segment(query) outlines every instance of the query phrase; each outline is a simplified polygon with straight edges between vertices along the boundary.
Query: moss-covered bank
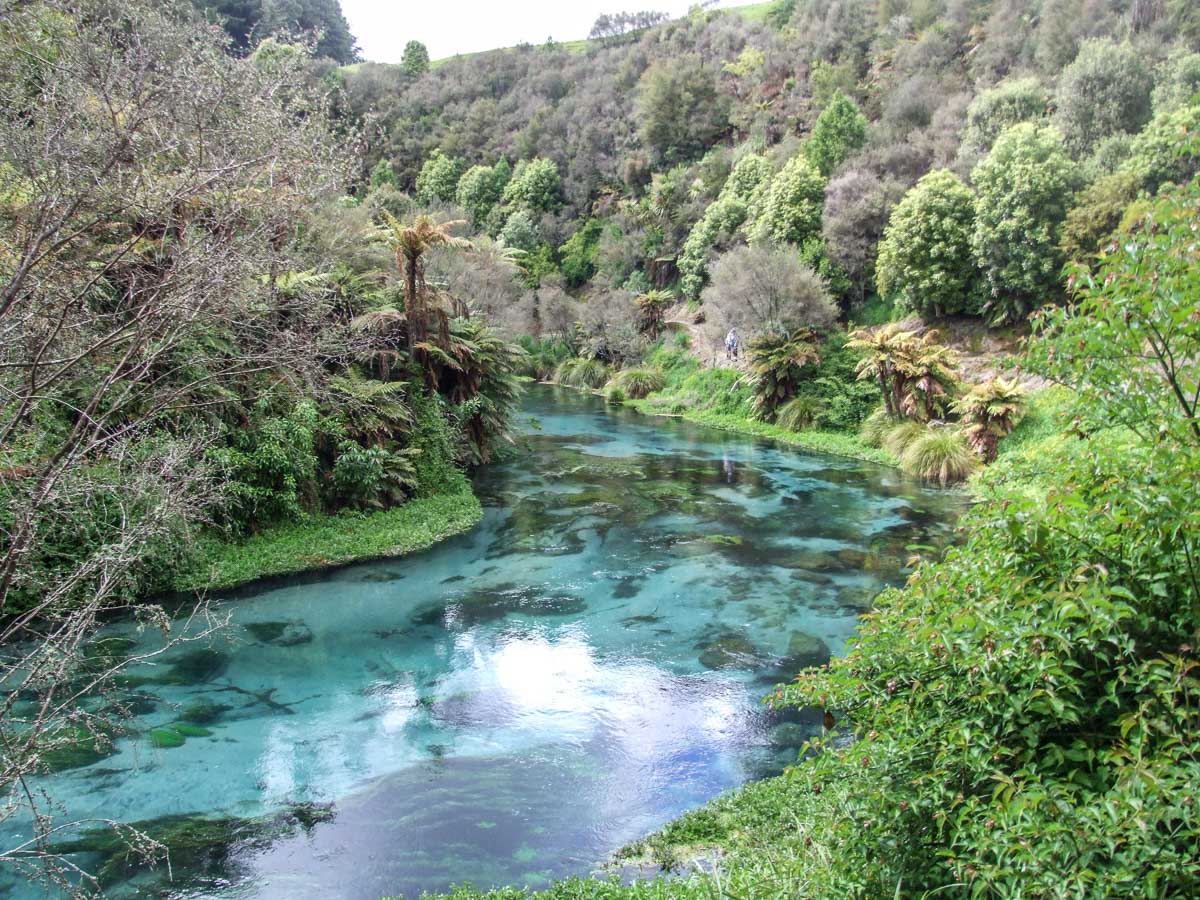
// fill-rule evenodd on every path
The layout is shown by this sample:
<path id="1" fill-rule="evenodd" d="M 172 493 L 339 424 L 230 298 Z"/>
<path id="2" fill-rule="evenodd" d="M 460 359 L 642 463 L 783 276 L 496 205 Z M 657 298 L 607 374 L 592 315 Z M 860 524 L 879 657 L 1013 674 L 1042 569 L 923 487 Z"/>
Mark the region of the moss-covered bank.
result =
<path id="1" fill-rule="evenodd" d="M 444 492 L 410 501 L 404 505 L 384 511 L 368 513 L 346 512 L 336 515 L 313 515 L 301 522 L 281 524 L 244 539 L 227 543 L 208 538 L 200 543 L 197 563 L 179 576 L 175 586 L 180 590 L 225 589 L 263 578 L 323 569 L 355 562 L 403 555 L 424 549 L 473 527 L 483 515 L 480 504 L 465 478 Z"/>

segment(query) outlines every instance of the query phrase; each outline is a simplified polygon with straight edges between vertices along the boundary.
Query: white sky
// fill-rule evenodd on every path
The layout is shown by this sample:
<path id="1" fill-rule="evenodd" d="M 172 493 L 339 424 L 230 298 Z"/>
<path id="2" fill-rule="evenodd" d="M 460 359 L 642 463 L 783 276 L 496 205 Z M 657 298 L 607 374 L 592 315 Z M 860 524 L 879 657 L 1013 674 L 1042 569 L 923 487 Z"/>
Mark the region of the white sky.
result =
<path id="1" fill-rule="evenodd" d="M 652 9 L 681 17 L 695 0 L 510 0 L 506 3 L 495 0 L 437 0 L 425 3 L 414 3 L 407 0 L 341 0 L 341 6 L 366 60 L 381 62 L 399 62 L 405 42 L 415 38 L 428 47 L 432 59 L 509 46 L 524 42 L 539 44 L 551 37 L 560 42 L 586 37 L 599 14 Z M 722 0 L 718 6 L 743 6 L 752 0 Z"/>

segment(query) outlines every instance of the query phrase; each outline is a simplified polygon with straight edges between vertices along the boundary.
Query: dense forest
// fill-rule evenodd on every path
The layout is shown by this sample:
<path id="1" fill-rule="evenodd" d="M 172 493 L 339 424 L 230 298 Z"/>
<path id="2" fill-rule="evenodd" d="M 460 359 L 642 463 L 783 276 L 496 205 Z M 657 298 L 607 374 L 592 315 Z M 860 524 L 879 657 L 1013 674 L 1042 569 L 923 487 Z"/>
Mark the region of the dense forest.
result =
<path id="1" fill-rule="evenodd" d="M 555 896 L 1194 896 L 1200 888 L 1198 641 L 1200 637 L 1200 248 L 1200 6 L 1179 0 L 791 0 L 721 11 L 700 5 L 676 21 L 650 11 L 601 17 L 587 43 L 521 46 L 433 62 L 415 34 L 397 66 L 362 61 L 337 0 L 38 1 L 0 3 L 0 623 L 4 813 L 35 816 L 29 843 L 0 849 L 0 864 L 73 891 L 97 884 L 55 848 L 53 804 L 34 779 L 100 759 L 121 733 L 121 657 L 92 642 L 99 622 L 120 610 L 167 631 L 181 601 L 197 619 L 210 614 L 205 589 L 429 545 L 479 519 L 469 475 L 507 452 L 522 378 L 598 392 L 609 402 L 892 465 L 937 485 L 968 481 L 975 505 L 944 555 L 925 548 L 907 586 L 880 594 L 846 654 L 775 689 L 772 706 L 822 710 L 825 727 L 789 775 L 747 786 L 624 851 L 678 869 L 698 847 L 720 855 L 714 872 L 628 884 L 574 880 L 552 889 Z M 137 865 L 160 864 L 171 846 L 148 840 Z"/>

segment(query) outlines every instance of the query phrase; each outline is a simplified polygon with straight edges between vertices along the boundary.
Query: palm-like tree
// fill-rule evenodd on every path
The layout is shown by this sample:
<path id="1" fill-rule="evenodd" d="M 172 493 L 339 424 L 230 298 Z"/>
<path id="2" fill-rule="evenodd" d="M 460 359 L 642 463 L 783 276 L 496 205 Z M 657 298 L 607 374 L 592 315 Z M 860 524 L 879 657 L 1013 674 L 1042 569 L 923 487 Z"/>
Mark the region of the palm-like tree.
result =
<path id="1" fill-rule="evenodd" d="M 634 301 L 638 311 L 638 330 L 655 341 L 661 334 L 663 329 L 665 313 L 674 300 L 666 291 L 652 290 L 638 296 Z"/>
<path id="2" fill-rule="evenodd" d="M 754 393 L 754 410 L 759 417 L 767 421 L 773 420 L 778 408 L 796 395 L 805 367 L 820 364 L 819 336 L 812 328 L 801 328 L 788 335 L 769 334 L 759 338 L 749 346 L 750 369 Z"/>
<path id="3" fill-rule="evenodd" d="M 424 213 L 407 225 L 385 212 L 385 225 L 378 236 L 391 247 L 404 283 L 404 295 L 409 353 L 416 356 L 419 345 L 427 341 L 429 330 L 429 290 L 424 277 L 423 258 L 428 251 L 440 246 L 468 249 L 472 243 L 451 233 L 453 228 L 464 223 L 463 219 L 439 223 Z"/>
<path id="4" fill-rule="evenodd" d="M 1012 432 L 1016 425 L 1024 404 L 1025 392 L 1016 380 L 996 377 L 977 385 L 954 404 L 953 409 L 962 418 L 968 443 L 986 464 L 996 459 L 999 440 Z"/>
<path id="5" fill-rule="evenodd" d="M 898 422 L 903 416 L 903 404 L 905 393 L 905 380 L 900 370 L 910 356 L 917 338 L 916 333 L 902 329 L 898 323 L 891 323 L 877 329 L 860 329 L 850 333 L 847 347 L 865 352 L 855 369 L 858 380 L 874 379 L 881 390 L 888 416 Z"/>
<path id="6" fill-rule="evenodd" d="M 929 421 L 935 418 L 940 403 L 957 385 L 958 352 L 940 343 L 938 331 L 930 330 L 907 344 L 905 350 L 896 361 L 897 374 L 902 378 L 901 410 L 907 417 L 921 421 Z"/>

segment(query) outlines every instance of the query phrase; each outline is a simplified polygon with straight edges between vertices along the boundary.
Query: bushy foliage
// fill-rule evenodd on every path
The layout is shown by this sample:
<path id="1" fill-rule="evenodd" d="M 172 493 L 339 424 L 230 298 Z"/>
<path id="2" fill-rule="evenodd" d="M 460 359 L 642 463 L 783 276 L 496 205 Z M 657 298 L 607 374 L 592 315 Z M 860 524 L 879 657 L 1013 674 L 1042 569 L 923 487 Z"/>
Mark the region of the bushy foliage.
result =
<path id="1" fill-rule="evenodd" d="M 603 387 L 609 380 L 609 369 L 604 363 L 596 359 L 585 357 L 573 357 L 562 362 L 556 369 L 554 373 L 554 380 L 558 383 L 566 386 L 596 389 Z"/>
<path id="2" fill-rule="evenodd" d="M 642 399 L 651 393 L 662 390 L 665 385 L 665 378 L 661 373 L 654 370 L 642 368 L 632 368 L 619 371 L 608 383 L 609 387 L 620 391 L 623 397 L 634 399 Z"/>
<path id="3" fill-rule="evenodd" d="M 875 284 L 878 247 L 894 207 L 905 195 L 905 187 L 902 181 L 854 168 L 848 168 L 830 181 L 826 188 L 822 221 L 822 234 L 829 258 L 845 272 L 850 290 L 861 303 Z"/>
<path id="4" fill-rule="evenodd" d="M 979 459 L 972 450 L 963 432 L 956 428 L 946 426 L 938 427 L 927 426 L 922 433 L 908 442 L 901 457 L 901 462 L 905 471 L 916 477 L 943 485 L 954 484 L 965 480 L 979 467 Z"/>
<path id="5" fill-rule="evenodd" d="M 683 56 L 653 63 L 641 77 L 637 92 L 637 115 L 643 139 L 662 161 L 669 163 L 694 158 L 715 142 L 728 126 L 729 99 L 718 91 L 713 67 L 707 66 L 697 57 Z"/>
<path id="6" fill-rule="evenodd" d="M 561 201 L 561 178 L 558 168 L 553 160 L 540 158 L 519 161 L 502 193 L 502 201 L 505 205 L 537 213 L 549 212 L 557 208 Z"/>
<path id="7" fill-rule="evenodd" d="M 1062 250 L 1068 260 L 1082 262 L 1095 255 L 1120 224 L 1126 210 L 1137 197 L 1141 178 L 1131 172 L 1121 171 L 1098 179 L 1080 192 L 1065 221 L 1062 233 Z"/>
<path id="8" fill-rule="evenodd" d="M 968 187 L 950 171 L 940 170 L 924 177 L 893 210 L 879 253 L 876 269 L 878 289 L 881 295 L 895 298 L 902 308 L 930 316 L 977 313 L 979 309 L 979 276 L 972 247 L 975 225 L 975 197 Z"/>
<path id="9" fill-rule="evenodd" d="M 771 180 L 760 202 L 753 210 L 747 231 L 752 241 L 770 240 L 781 243 L 801 244 L 811 238 L 819 236 L 824 198 L 825 179 L 804 154 L 794 155 Z"/>
<path id="10" fill-rule="evenodd" d="M 1134 137 L 1130 150 L 1130 156 L 1123 169 L 1137 176 L 1147 191 L 1155 192 L 1164 184 L 1184 185 L 1200 171 L 1200 100 L 1187 105 L 1158 114 L 1143 131 Z"/>
<path id="11" fill-rule="evenodd" d="M 408 76 L 414 78 L 419 77 L 427 72 L 430 66 L 430 59 L 428 51 L 424 44 L 416 40 L 410 40 L 406 44 L 402 53 L 400 66 Z"/>
<path id="12" fill-rule="evenodd" d="M 1085 41 L 1073 62 L 1062 72 L 1055 98 L 1056 108 L 1054 120 L 1063 135 L 1066 148 L 1077 159 L 1085 158 L 1103 138 L 1118 132 L 1137 133 L 1150 117 L 1151 109 L 1150 97 L 1153 81 L 1142 54 L 1131 43 L 1119 44 L 1107 39 Z"/>
<path id="13" fill-rule="evenodd" d="M 1064 260 L 1060 247 L 1062 226 L 1078 185 L 1078 169 L 1066 154 L 1059 136 L 1053 129 L 1023 123 L 1004 131 L 987 157 L 973 170 L 972 179 L 979 194 L 973 246 L 978 264 L 987 279 L 991 296 L 985 308 L 995 321 L 1016 321 L 1040 305 L 1057 299 L 1061 289 L 1061 271 Z"/>
<path id="14" fill-rule="evenodd" d="M 318 427 L 318 413 L 314 403 L 302 401 L 287 409 L 273 414 L 267 401 L 260 401 L 253 413 L 252 427 L 232 432 L 230 446 L 212 449 L 211 457 L 223 471 L 228 482 L 228 517 L 233 527 L 254 529 L 282 519 L 302 517 L 315 501 L 318 460 L 315 445 Z"/>
<path id="15" fill-rule="evenodd" d="M 590 219 L 575 232 L 570 239 L 559 248 L 559 268 L 568 287 L 578 287 L 590 280 L 596 271 L 596 257 L 599 241 L 605 224 L 599 219 Z"/>
<path id="16" fill-rule="evenodd" d="M 1200 472 L 1200 441 L 1193 412 L 1179 404 L 1170 367 L 1147 361 L 1146 349 L 1163 338 L 1175 358 L 1192 358 L 1199 349 L 1185 298 L 1194 292 L 1196 195 L 1157 203 L 1146 224 L 1127 235 L 1071 309 L 1053 313 L 1032 345 L 1031 368 L 1081 389 L 1077 410 L 1110 429 L 1085 440 L 1048 437 L 1002 459 L 997 479 L 986 479 L 989 501 L 969 516 L 966 542 L 937 563 L 921 566 L 905 589 L 880 596 L 846 656 L 780 690 L 780 702 L 828 708 L 857 734 L 854 743 L 819 740 L 822 750 L 792 774 L 802 797 L 839 784 L 838 803 L 812 832 L 817 846 L 835 849 L 831 893 L 891 891 L 898 882 L 919 893 L 964 884 L 1058 895 L 1066 886 L 1081 893 L 1187 895 L 1200 885 L 1195 859 L 1196 823 L 1190 811 L 1200 758 L 1192 693 L 1197 689 L 1193 641 L 1200 590 L 1193 566 L 1200 526 L 1189 485 Z M 1112 432 L 1113 423 L 1137 429 Z"/>
<path id="17" fill-rule="evenodd" d="M 1045 88 L 1037 78 L 1019 78 L 1005 81 L 994 87 L 979 93 L 968 106 L 966 123 L 963 135 L 963 152 L 973 158 L 978 158 L 987 154 L 1001 133 L 1016 124 L 1039 121 L 1047 114 L 1049 98 Z"/>
<path id="18" fill-rule="evenodd" d="M 423 203 L 428 204 L 452 202 L 455 198 L 458 184 L 466 166 L 461 159 L 447 155 L 439 149 L 435 149 L 426 160 L 417 177 L 415 184 L 416 197 Z"/>
<path id="19" fill-rule="evenodd" d="M 1183 48 L 1177 48 L 1159 68 L 1155 76 L 1155 84 L 1152 93 L 1152 106 L 1156 115 L 1189 105 L 1200 95 L 1200 53 L 1189 51 Z"/>
<path id="20" fill-rule="evenodd" d="M 694 299 L 699 297 L 707 281 L 709 259 L 714 249 L 733 238 L 746 221 L 751 201 L 762 193 L 771 176 L 770 163 L 762 155 L 747 153 L 734 165 L 716 200 L 707 207 L 703 215 L 687 235 L 678 264 L 681 275 L 681 286 L 686 296 Z"/>
<path id="21" fill-rule="evenodd" d="M 850 153 L 862 146 L 865 141 L 867 121 L 856 103 L 838 90 L 815 122 L 811 135 L 804 149 L 805 155 L 822 177 L 828 178 Z"/>
<path id="22" fill-rule="evenodd" d="M 381 158 L 372 170 L 369 179 L 370 190 L 374 191 L 384 187 L 389 187 L 393 189 L 398 189 L 398 181 L 394 172 L 391 167 L 390 163 L 385 159 Z"/>
<path id="23" fill-rule="evenodd" d="M 801 328 L 825 329 L 836 320 L 837 311 L 824 281 L 804 263 L 793 249 L 763 245 L 740 246 L 719 257 L 713 265 L 711 283 L 704 291 L 703 302 L 709 327 L 715 338 L 721 339 L 730 328 L 737 327 L 744 341 L 748 342 L 765 335 L 788 335 Z"/>
<path id="24" fill-rule="evenodd" d="M 478 165 L 472 166 L 463 173 L 455 189 L 455 201 L 471 218 L 472 226 L 477 230 L 483 227 L 500 201 L 511 176 L 512 172 L 507 160 L 503 158 L 493 166 Z"/>

